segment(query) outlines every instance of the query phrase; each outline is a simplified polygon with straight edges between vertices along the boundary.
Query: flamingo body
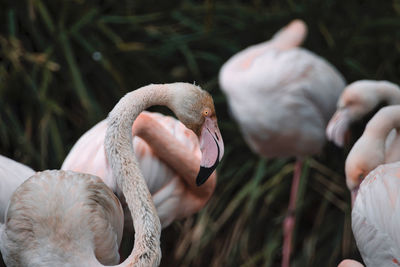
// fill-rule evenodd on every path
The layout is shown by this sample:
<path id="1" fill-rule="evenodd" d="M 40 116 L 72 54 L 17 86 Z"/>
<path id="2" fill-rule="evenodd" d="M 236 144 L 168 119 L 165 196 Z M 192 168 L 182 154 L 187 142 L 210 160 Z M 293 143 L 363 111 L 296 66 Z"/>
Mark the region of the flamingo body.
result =
<path id="1" fill-rule="evenodd" d="M 158 156 L 156 152 L 152 149 L 151 145 L 138 136 L 133 136 L 133 147 L 138 159 L 139 165 L 151 194 L 163 227 L 167 226 L 176 219 L 187 217 L 201 209 L 209 199 L 215 187 L 215 174 L 212 175 L 211 179 L 207 182 L 212 188 L 210 193 L 205 197 L 199 197 L 191 193 L 182 177 L 170 166 Z M 96 125 L 81 137 L 74 146 L 62 165 L 62 169 L 89 173 L 101 177 L 108 186 L 121 197 L 120 193 L 108 162 L 105 155 L 104 146 L 104 140 L 107 127 L 107 121 L 103 120 Z M 143 112 L 138 117 L 139 122 L 135 122 L 132 128 L 132 134 L 135 135 L 136 128 L 146 123 L 156 127 L 152 131 L 165 131 L 164 137 L 169 134 L 179 143 L 194 160 L 197 169 L 200 161 L 201 155 L 198 139 L 194 133 L 177 120 L 169 116 L 165 116 L 159 113 Z M 129 216 L 127 217 L 126 226 L 131 227 Z M 120 198 L 127 216 L 128 215 L 124 201 Z M 178 145 L 172 149 L 179 150 Z M 156 126 L 153 122 L 157 122 Z"/>
<path id="2" fill-rule="evenodd" d="M 227 96 L 229 105 L 235 118 L 238 122 L 245 138 L 252 150 L 264 156 L 270 157 L 305 156 L 319 152 L 325 140 L 324 134 L 326 125 L 335 108 L 336 101 L 345 85 L 345 81 L 339 72 L 325 60 L 311 52 L 297 47 L 305 37 L 305 24 L 299 21 L 295 21 L 276 34 L 272 40 L 248 48 L 235 55 L 225 63 L 220 72 L 220 80 L 221 88 Z"/>
<path id="3" fill-rule="evenodd" d="M 352 212 L 352 229 L 360 252 L 366 265 L 369 266 L 383 266 L 392 267 L 399 266 L 400 260 L 400 232 L 397 230 L 400 222 L 400 162 L 382 165 L 370 173 L 361 184 Z"/>
<path id="4" fill-rule="evenodd" d="M 0 223 L 4 223 L 4 218 L 6 209 L 9 201 L 14 190 L 28 178 L 33 175 L 35 171 L 25 165 L 24 165 L 6 157 L 0 155 Z"/>

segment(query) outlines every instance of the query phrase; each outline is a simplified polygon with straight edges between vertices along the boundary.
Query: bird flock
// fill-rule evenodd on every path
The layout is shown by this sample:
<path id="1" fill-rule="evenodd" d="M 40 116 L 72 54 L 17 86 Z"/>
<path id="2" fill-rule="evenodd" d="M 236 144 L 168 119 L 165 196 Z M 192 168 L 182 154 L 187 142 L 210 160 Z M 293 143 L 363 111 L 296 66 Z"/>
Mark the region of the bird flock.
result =
<path id="1" fill-rule="evenodd" d="M 0 252 L 6 266 L 158 266 L 162 258 L 160 246 L 161 231 L 174 221 L 191 216 L 203 208 L 214 192 L 217 182 L 216 169 L 224 154 L 224 143 L 219 128 L 212 96 L 195 84 L 178 82 L 167 84 L 149 84 L 123 96 L 105 119 L 86 132 L 75 144 L 59 170 L 36 171 L 11 159 L 0 156 Z M 348 153 L 345 165 L 346 183 L 352 199 L 352 230 L 365 266 L 400 266 L 400 239 L 398 228 L 400 221 L 400 149 L 400 136 L 397 131 L 400 125 L 400 88 L 391 82 L 366 80 L 346 84 L 345 79 L 333 65 L 312 52 L 300 47 L 307 35 L 307 27 L 302 20 L 294 20 L 275 34 L 271 40 L 251 46 L 231 57 L 220 69 L 219 82 L 221 90 L 225 93 L 229 108 L 251 150 L 263 157 L 270 158 L 294 157 L 296 161 L 287 215 L 283 221 L 282 267 L 289 267 L 292 248 L 292 237 L 296 221 L 296 202 L 303 161 L 306 157 L 320 153 L 328 139 Z M 167 106 L 178 119 L 145 110 L 154 105 Z M 134 241 L 133 250 L 126 256 L 119 251 L 123 235 Z M 353 260 L 343 260 L 338 267 L 364 266 Z"/>

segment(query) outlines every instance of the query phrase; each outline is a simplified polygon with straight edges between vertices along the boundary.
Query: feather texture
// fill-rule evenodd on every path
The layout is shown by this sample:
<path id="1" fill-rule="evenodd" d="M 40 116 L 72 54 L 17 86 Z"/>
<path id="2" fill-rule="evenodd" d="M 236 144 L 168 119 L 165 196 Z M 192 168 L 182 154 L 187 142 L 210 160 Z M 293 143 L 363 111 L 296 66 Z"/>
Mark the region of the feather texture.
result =
<path id="1" fill-rule="evenodd" d="M 383 266 L 392 267 L 399 266 L 400 260 L 400 232 L 397 230 L 400 222 L 400 162 L 382 165 L 370 173 L 361 184 L 352 212 L 352 228 L 359 249 L 364 261 L 367 266 Z"/>

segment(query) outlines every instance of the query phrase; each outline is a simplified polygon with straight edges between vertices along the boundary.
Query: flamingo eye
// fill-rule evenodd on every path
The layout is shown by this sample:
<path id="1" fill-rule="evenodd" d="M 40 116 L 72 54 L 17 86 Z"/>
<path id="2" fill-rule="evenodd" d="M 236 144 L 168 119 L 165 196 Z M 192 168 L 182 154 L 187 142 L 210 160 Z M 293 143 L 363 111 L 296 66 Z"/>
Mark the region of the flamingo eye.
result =
<path id="1" fill-rule="evenodd" d="M 363 180 L 364 176 L 363 174 L 359 174 L 358 178 L 360 182 Z"/>
<path id="2" fill-rule="evenodd" d="M 207 108 L 203 110 L 203 116 L 207 117 L 211 115 L 211 112 L 209 108 Z"/>

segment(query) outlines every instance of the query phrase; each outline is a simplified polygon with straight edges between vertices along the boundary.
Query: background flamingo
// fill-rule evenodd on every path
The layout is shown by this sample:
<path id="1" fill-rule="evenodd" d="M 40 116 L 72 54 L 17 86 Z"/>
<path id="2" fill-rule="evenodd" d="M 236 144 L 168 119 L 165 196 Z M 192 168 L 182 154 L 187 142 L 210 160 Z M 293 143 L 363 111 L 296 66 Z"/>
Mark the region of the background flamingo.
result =
<path id="1" fill-rule="evenodd" d="M 324 134 L 326 125 L 335 109 L 335 104 L 345 85 L 344 79 L 336 69 L 323 59 L 313 53 L 298 47 L 306 37 L 307 26 L 301 20 L 295 20 L 281 30 L 269 41 L 249 47 L 235 55 L 224 64 L 220 72 L 219 79 L 221 87 L 227 96 L 229 106 L 240 127 L 245 139 L 253 151 L 266 157 L 283 157 L 294 156 L 298 158 L 294 173 L 288 212 L 284 222 L 284 242 L 282 266 L 289 266 L 291 242 L 295 219 L 294 215 L 301 168 L 301 159 L 305 156 L 317 153 L 321 150 L 325 140 Z"/>
<path id="2" fill-rule="evenodd" d="M 176 219 L 187 217 L 195 213 L 201 209 L 212 195 L 216 184 L 216 175 L 214 171 L 208 181 L 200 187 L 195 184 L 201 157 L 201 153 L 198 139 L 195 134 L 176 119 L 158 113 L 142 112 L 135 121 L 132 127 L 133 147 L 138 159 L 139 165 L 151 193 L 163 228 L 167 226 Z M 62 169 L 89 173 L 99 176 L 113 191 L 117 192 L 116 181 L 113 177 L 109 164 L 105 156 L 104 141 L 107 121 L 103 120 L 82 136 L 73 147 L 62 165 Z M 129 213 L 125 209 L 127 227 L 131 226 Z"/>
<path id="3" fill-rule="evenodd" d="M 368 121 L 373 117 L 376 112 L 380 110 L 383 106 L 400 104 L 400 89 L 397 85 L 387 81 L 362 80 L 351 83 L 345 88 L 338 101 L 337 106 L 337 110 L 328 124 L 326 132 L 328 140 L 332 141 L 337 145 L 341 147 L 344 146 L 351 148 L 362 134 Z"/>
<path id="4" fill-rule="evenodd" d="M 346 160 L 345 166 L 346 176 L 346 183 L 352 194 L 352 201 L 353 203 L 357 194 L 359 186 L 362 181 L 370 172 L 381 164 L 395 162 L 400 160 L 400 138 L 388 138 L 392 130 L 400 127 L 400 105 L 395 105 L 382 108 L 375 115 L 368 123 L 363 134 L 353 147 L 350 152 Z"/>
<path id="5" fill-rule="evenodd" d="M 400 220 L 400 178 L 400 162 L 382 165 L 370 173 L 361 184 L 352 212 L 352 228 L 356 241 L 358 247 L 366 266 L 399 266 L 400 262 L 400 241 L 398 227 Z"/>
<path id="6" fill-rule="evenodd" d="M 0 223 L 4 223 L 4 219 L 5 213 L 7 206 L 12 194 L 18 186 L 24 182 L 24 181 L 36 172 L 27 166 L 6 157 L 0 155 Z"/>

